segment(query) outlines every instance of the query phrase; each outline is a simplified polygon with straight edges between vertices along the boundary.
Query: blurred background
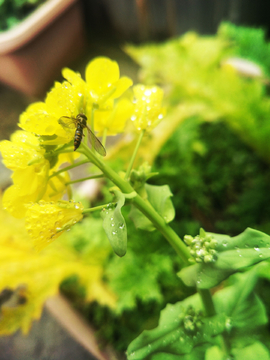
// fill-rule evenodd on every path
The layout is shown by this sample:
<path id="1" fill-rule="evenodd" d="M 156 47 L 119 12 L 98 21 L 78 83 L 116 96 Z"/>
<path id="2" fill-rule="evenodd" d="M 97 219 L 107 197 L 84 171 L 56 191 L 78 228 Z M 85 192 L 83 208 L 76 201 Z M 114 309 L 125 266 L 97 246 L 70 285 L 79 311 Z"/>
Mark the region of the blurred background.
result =
<path id="1" fill-rule="evenodd" d="M 137 67 L 126 55 L 122 50 L 122 46 L 128 42 L 138 43 L 148 41 L 160 41 L 183 34 L 188 31 L 195 31 L 201 34 L 215 34 L 221 21 L 228 21 L 240 25 L 264 27 L 268 36 L 269 30 L 270 4 L 263 0 L 254 1 L 250 0 L 222 0 L 218 1 L 210 0 L 114 0 L 66 0 L 29 1 L 3 0 L 0 7 L 0 23 L 2 31 L 0 35 L 0 79 L 1 83 L 0 92 L 1 110 L 0 139 L 6 139 L 14 129 L 19 115 L 31 101 L 38 99 L 42 99 L 55 80 L 61 79 L 61 69 L 65 66 L 70 66 L 75 70 L 82 71 L 89 60 L 98 55 L 104 55 L 109 56 L 120 62 L 122 72 L 134 78 L 136 74 Z M 22 26 L 21 21 L 36 9 L 42 12 L 28 24 Z M 43 10 L 44 3 L 52 4 Z M 15 25 L 19 26 L 18 30 L 14 29 Z"/>
<path id="2" fill-rule="evenodd" d="M 62 81 L 61 68 L 68 67 L 83 74 L 86 64 L 96 56 L 107 56 L 119 63 L 121 74 L 131 77 L 134 81 L 155 81 L 171 91 L 165 102 L 171 112 L 172 128 L 163 129 L 163 137 L 158 133 L 149 148 L 144 148 L 146 158 L 161 175 L 152 181 L 154 185 L 169 184 L 175 196 L 173 201 L 176 208 L 175 230 L 183 237 L 186 233 L 196 235 L 201 225 L 208 231 L 224 232 L 234 236 L 250 225 L 269 233 L 270 176 L 269 163 L 270 157 L 268 115 L 270 56 L 268 41 L 270 26 L 270 2 L 265 0 L 63 0 L 32 1 L 3 0 L 0 5 L 0 140 L 8 139 L 17 126 L 19 117 L 29 104 L 35 101 L 43 100 L 55 81 Z M 152 289 L 160 288 L 155 300 L 148 296 L 144 285 L 145 294 L 138 294 L 128 282 L 135 301 L 119 304 L 118 315 L 112 314 L 105 308 L 99 307 L 96 302 L 88 308 L 77 293 L 77 283 L 74 279 L 62 284 L 62 291 L 73 300 L 80 311 L 92 321 L 109 343 L 114 340 L 118 350 L 123 353 L 126 345 L 142 329 L 146 317 L 153 311 L 153 325 L 166 301 L 172 302 L 187 293 L 187 289 L 180 289 L 177 280 L 169 275 L 171 269 L 178 269 L 180 265 L 173 257 L 170 263 L 163 263 L 158 256 L 150 264 L 157 268 L 162 263 L 165 267 L 155 272 L 161 277 Z M 94 359 L 59 326 L 46 310 L 39 324 L 35 324 L 28 338 L 22 338 L 20 334 L 0 339 L 0 360 L 75 359 Z M 118 285 L 123 279 L 121 274 L 132 271 L 137 283 L 147 275 L 140 270 L 156 250 L 149 245 L 141 259 L 138 244 L 130 247 L 131 258 L 122 264 L 108 256 L 104 265 L 106 277 L 119 298 L 125 293 L 127 287 Z M 251 75 L 231 83 L 228 76 L 223 88 L 219 87 L 221 77 L 211 78 L 213 64 L 220 69 L 222 59 L 227 55 L 220 42 L 223 35 L 236 46 L 235 55 L 254 61 Z M 84 233 L 89 233 L 94 225 L 89 222 L 83 228 L 76 230 L 70 243 L 75 248 L 82 246 Z M 11 183 L 10 172 L 0 163 L 0 189 L 4 190 Z M 181 46 L 188 48 L 186 56 L 178 60 L 174 40 L 180 36 Z M 170 251 L 155 234 L 160 253 Z M 152 52 L 147 43 L 162 44 L 166 42 L 170 45 L 164 51 L 155 44 Z M 233 26 L 263 28 L 262 32 L 240 30 Z M 269 303 L 268 289 L 262 287 L 261 297 Z M 139 233 L 132 240 L 137 244 L 145 237 Z M 198 33 L 193 37 L 181 37 L 188 32 Z M 222 22 L 231 23 L 229 27 L 220 28 Z M 178 69 L 187 75 L 178 79 Z M 178 102 L 183 102 L 185 107 L 177 109 Z M 210 36 L 210 43 L 206 43 L 203 36 Z M 138 323 L 131 325 L 124 316 Z M 209 83 L 214 87 L 207 93 Z M 141 318 L 135 313 L 139 307 Z M 253 82 L 254 76 L 259 79 L 258 83 Z M 242 62 L 239 72 L 246 66 Z M 214 51 L 220 51 L 215 58 Z M 80 239 L 80 245 L 73 239 Z M 190 106 L 189 99 L 195 101 Z M 250 123 L 246 120 L 250 114 Z M 184 123 L 183 118 L 190 120 Z"/>

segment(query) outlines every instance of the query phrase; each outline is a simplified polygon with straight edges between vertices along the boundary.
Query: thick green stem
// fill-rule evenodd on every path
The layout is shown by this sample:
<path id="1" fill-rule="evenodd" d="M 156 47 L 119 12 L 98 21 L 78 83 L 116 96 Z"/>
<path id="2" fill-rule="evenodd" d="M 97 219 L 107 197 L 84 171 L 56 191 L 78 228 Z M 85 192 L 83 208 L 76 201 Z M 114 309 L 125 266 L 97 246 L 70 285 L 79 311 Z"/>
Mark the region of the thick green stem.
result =
<path id="1" fill-rule="evenodd" d="M 143 137 L 145 133 L 145 129 L 143 129 L 140 134 L 135 148 L 131 159 L 126 173 L 125 178 L 127 180 L 129 178 L 136 156 L 140 145 Z"/>
<path id="2" fill-rule="evenodd" d="M 175 250 L 180 257 L 186 265 L 189 263 L 189 250 L 183 242 L 170 226 L 166 223 L 164 219 L 156 212 L 152 206 L 144 201 L 134 190 L 127 180 L 122 178 L 110 167 L 99 158 L 95 156 L 91 150 L 82 143 L 80 151 L 85 154 L 85 156 L 101 170 L 106 177 L 112 181 L 115 185 L 119 187 L 122 192 L 127 195 L 133 193 L 132 199 L 132 203 L 144 214 L 163 235 Z"/>
<path id="3" fill-rule="evenodd" d="M 214 306 L 213 299 L 211 293 L 209 289 L 197 289 L 197 290 L 200 295 L 207 317 L 210 317 L 216 315 L 215 307 Z"/>
<path id="4" fill-rule="evenodd" d="M 212 295 L 209 289 L 200 289 L 196 288 L 201 298 L 205 312 L 206 316 L 209 317 L 216 315 L 216 312 L 213 300 Z M 227 356 L 229 359 L 230 351 L 230 346 L 229 342 L 225 333 L 221 335 L 217 338 L 219 338 L 220 345 L 224 352 Z"/>

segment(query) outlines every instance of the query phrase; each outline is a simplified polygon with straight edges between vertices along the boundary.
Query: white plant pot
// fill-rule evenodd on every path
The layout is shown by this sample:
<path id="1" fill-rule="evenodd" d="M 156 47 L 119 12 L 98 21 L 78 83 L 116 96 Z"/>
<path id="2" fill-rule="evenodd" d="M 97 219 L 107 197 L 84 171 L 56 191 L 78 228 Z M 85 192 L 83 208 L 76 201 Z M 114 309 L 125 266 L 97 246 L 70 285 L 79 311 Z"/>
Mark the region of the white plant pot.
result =
<path id="1" fill-rule="evenodd" d="M 0 33 L 0 81 L 28 95 L 36 96 L 43 95 L 53 81 L 60 73 L 60 69 L 75 60 L 81 53 L 85 43 L 85 39 L 82 15 L 81 3 L 76 0 L 47 0 L 22 22 L 6 32 Z"/>

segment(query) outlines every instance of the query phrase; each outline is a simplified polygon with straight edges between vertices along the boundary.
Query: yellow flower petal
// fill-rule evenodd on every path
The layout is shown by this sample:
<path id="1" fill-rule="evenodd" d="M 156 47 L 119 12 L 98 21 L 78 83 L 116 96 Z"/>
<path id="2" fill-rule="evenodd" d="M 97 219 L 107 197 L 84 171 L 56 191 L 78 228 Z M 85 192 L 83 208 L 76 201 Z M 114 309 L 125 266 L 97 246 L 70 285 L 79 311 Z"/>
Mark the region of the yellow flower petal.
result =
<path id="1" fill-rule="evenodd" d="M 29 133 L 22 131 L 16 131 L 11 137 L 11 141 L 5 140 L 0 143 L 0 150 L 2 153 L 3 158 L 3 162 L 7 168 L 12 170 L 21 169 L 25 169 L 28 165 L 31 160 L 37 163 L 44 161 L 44 150 L 39 147 L 39 143 L 35 136 Z"/>
<path id="2" fill-rule="evenodd" d="M 57 127 L 61 127 L 58 123 L 58 119 L 63 116 L 71 116 L 76 117 L 78 113 L 80 113 L 83 105 L 83 101 L 85 89 L 83 87 L 79 88 L 65 81 L 61 84 L 57 82 L 52 89 L 48 94 L 45 101 L 47 108 L 51 115 L 55 116 Z"/>
<path id="3" fill-rule="evenodd" d="M 95 102 L 98 102 L 99 98 L 108 92 L 114 83 L 118 81 L 120 75 L 119 68 L 117 62 L 113 61 L 108 58 L 104 57 L 98 57 L 89 63 L 86 69 L 86 81 L 90 91 L 92 97 Z"/>
<path id="4" fill-rule="evenodd" d="M 84 81 L 79 73 L 76 73 L 72 70 L 68 68 L 64 68 L 63 70 L 62 68 L 62 74 L 65 79 L 69 81 L 73 86 L 78 87 L 82 87 L 82 89 L 85 85 L 85 83 Z"/>
<path id="5" fill-rule="evenodd" d="M 58 203 L 41 201 L 38 203 L 32 203 L 28 205 L 28 209 L 26 213 L 26 228 L 30 236 L 33 240 L 37 248 L 41 249 L 50 244 L 56 238 L 62 234 L 62 232 L 68 229 L 73 225 L 82 219 L 83 215 L 82 214 L 83 206 L 79 203 L 72 201 L 69 202 L 65 201 L 58 201 Z"/>
<path id="6" fill-rule="evenodd" d="M 48 185 L 46 191 L 47 192 L 43 195 L 42 200 L 47 201 L 55 201 L 59 200 L 67 193 L 68 189 L 66 185 L 66 183 L 70 181 L 70 177 L 68 172 L 63 172 L 65 173 L 61 173 L 61 175 L 55 176 L 50 179 L 49 178 Z"/>
<path id="7" fill-rule="evenodd" d="M 36 201 L 42 197 L 46 190 L 47 184 L 49 165 L 48 161 L 45 161 L 43 165 L 38 167 L 33 165 L 25 169 L 20 169 L 16 170 L 12 176 L 15 185 L 10 186 L 5 192 L 3 196 L 3 205 L 4 209 L 17 218 L 22 218 L 25 214 L 26 209 L 25 204 L 32 201 Z"/>
<path id="8" fill-rule="evenodd" d="M 121 77 L 115 85 L 116 85 L 116 89 L 114 93 L 112 94 L 112 98 L 117 98 L 121 96 L 127 89 L 133 85 L 133 81 L 130 78 L 126 77 Z"/>
<path id="9" fill-rule="evenodd" d="M 120 96 L 132 85 L 132 80 L 127 77 L 123 77 L 119 79 L 120 75 L 118 63 L 105 57 L 100 57 L 95 59 L 89 63 L 86 69 L 86 76 L 87 90 L 92 100 L 91 102 L 102 107 L 103 110 L 107 108 L 107 109 L 112 105 L 111 103 L 107 104 L 107 102 Z"/>
<path id="10" fill-rule="evenodd" d="M 24 144 L 29 147 L 31 148 L 35 148 L 36 150 L 41 152 L 44 153 L 44 150 L 39 148 L 41 147 L 40 146 L 38 138 L 30 132 L 18 130 L 19 131 L 15 131 L 11 136 L 11 142 L 18 144 Z"/>
<path id="11" fill-rule="evenodd" d="M 39 135 L 51 135 L 55 134 L 58 124 L 54 116 L 51 114 L 49 112 L 46 104 L 42 102 L 37 102 L 30 105 L 20 116 L 19 122 L 18 126 L 27 131 L 35 133 Z"/>
<path id="12" fill-rule="evenodd" d="M 118 101 L 114 109 L 110 111 L 106 111 L 98 110 L 95 111 L 95 130 L 98 131 L 98 136 L 102 136 L 105 129 L 107 130 L 107 135 L 115 135 L 124 131 L 125 126 L 127 121 L 131 116 L 134 110 L 134 106 L 131 101 L 126 98 L 123 98 Z"/>
<path id="13" fill-rule="evenodd" d="M 16 218 L 23 218 L 25 214 L 26 210 L 25 204 L 29 202 L 34 200 L 31 193 L 31 195 L 24 196 L 20 196 L 20 188 L 14 185 L 13 185 L 6 189 L 3 195 L 2 202 L 4 210 L 8 211 L 8 213 L 9 213 Z"/>

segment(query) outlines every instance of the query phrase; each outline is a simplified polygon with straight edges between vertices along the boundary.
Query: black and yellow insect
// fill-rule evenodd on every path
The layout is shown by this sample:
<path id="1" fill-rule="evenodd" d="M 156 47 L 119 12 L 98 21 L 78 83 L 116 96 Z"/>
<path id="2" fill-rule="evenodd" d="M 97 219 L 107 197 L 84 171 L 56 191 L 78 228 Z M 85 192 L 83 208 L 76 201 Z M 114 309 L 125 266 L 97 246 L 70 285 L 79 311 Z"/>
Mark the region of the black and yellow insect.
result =
<path id="1" fill-rule="evenodd" d="M 71 129 L 75 128 L 74 143 L 74 151 L 76 151 L 80 145 L 83 137 L 84 136 L 83 131 L 86 127 L 88 134 L 89 142 L 100 155 L 104 156 L 106 155 L 106 151 L 104 147 L 98 139 L 90 129 L 87 124 L 87 117 L 83 114 L 79 113 L 76 117 L 76 118 L 71 117 L 63 116 L 58 120 L 59 124 L 65 128 L 70 129 Z"/>

